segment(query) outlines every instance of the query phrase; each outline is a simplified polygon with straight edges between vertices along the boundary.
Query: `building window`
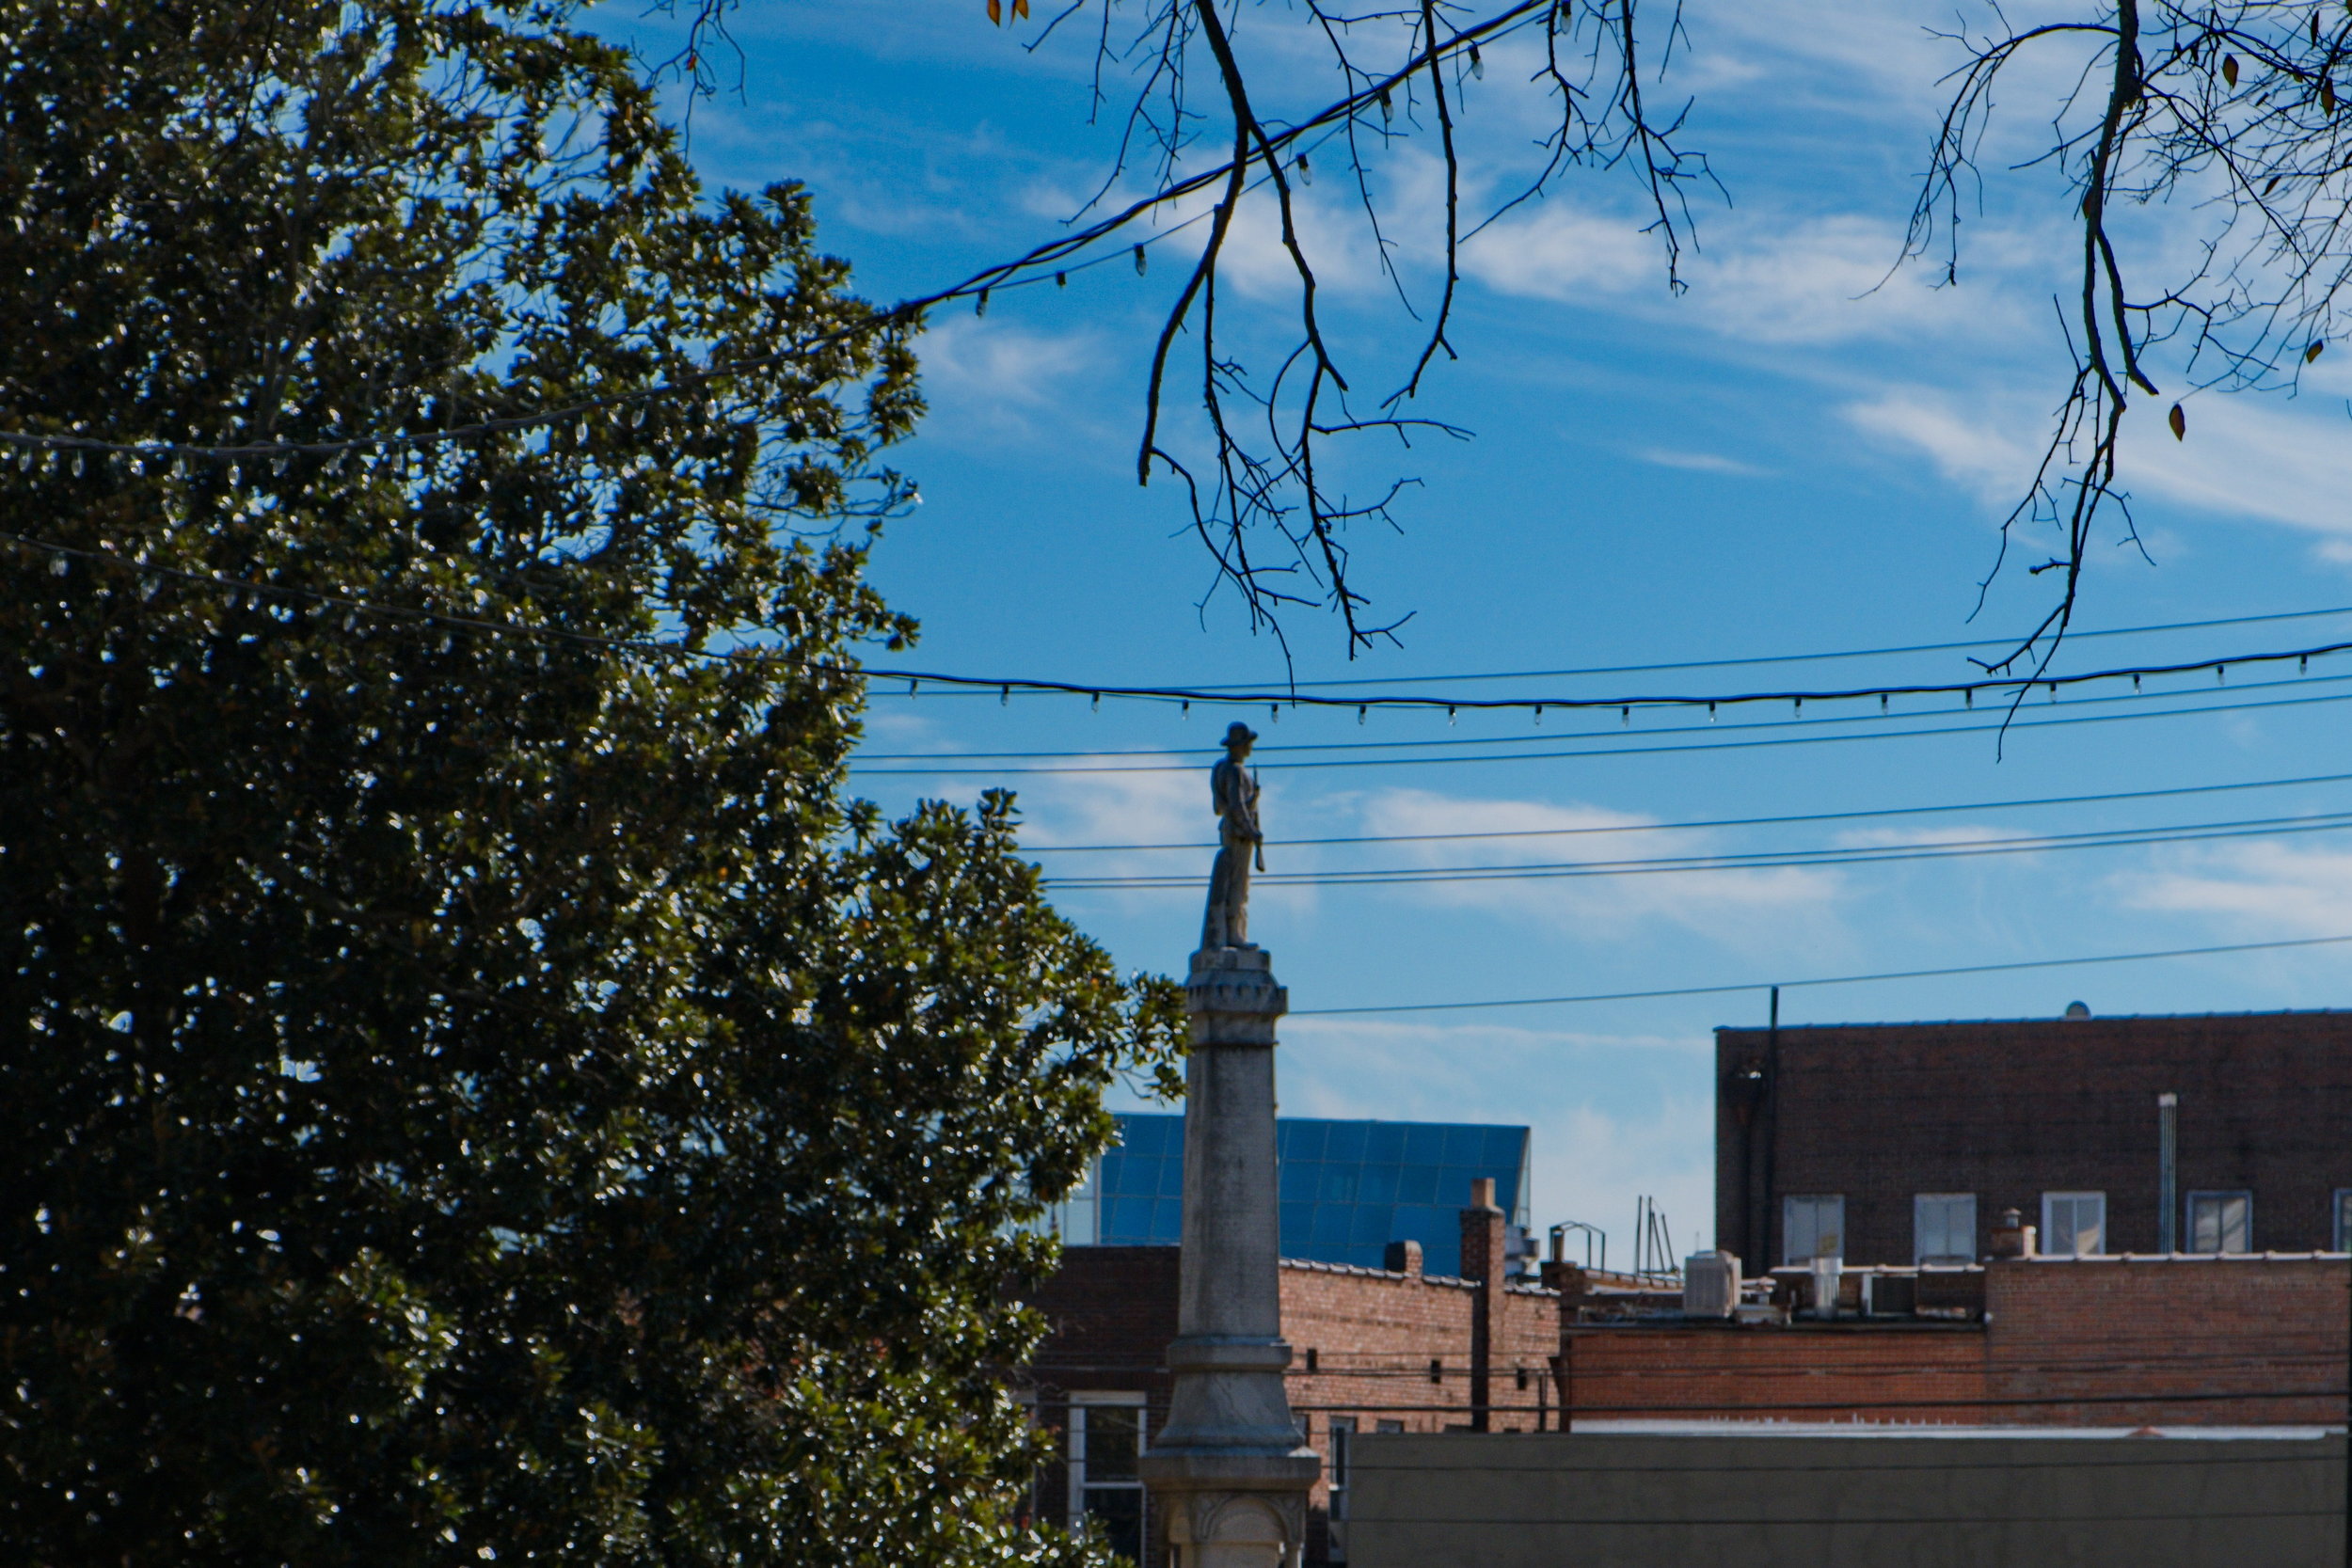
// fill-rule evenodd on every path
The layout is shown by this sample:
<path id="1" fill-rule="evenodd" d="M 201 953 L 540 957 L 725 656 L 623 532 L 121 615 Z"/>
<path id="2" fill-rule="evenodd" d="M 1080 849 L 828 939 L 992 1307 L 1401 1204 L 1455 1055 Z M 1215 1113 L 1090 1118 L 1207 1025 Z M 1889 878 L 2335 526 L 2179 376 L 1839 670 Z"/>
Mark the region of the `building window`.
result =
<path id="1" fill-rule="evenodd" d="M 2085 1256 L 2106 1252 L 2104 1192 L 2058 1192 L 2042 1194 L 2040 1250 L 2044 1254 L 2059 1256 Z"/>
<path id="2" fill-rule="evenodd" d="M 2252 1251 L 2250 1223 L 2251 1193 L 2244 1191 L 2193 1191 L 2186 1196 L 2188 1250 L 2197 1253 L 2244 1253 Z"/>
<path id="3" fill-rule="evenodd" d="M 1339 1563 L 1347 1560 L 1346 1521 L 1352 1443 L 1357 1427 L 1356 1418 L 1336 1416 L 1328 1419 L 1328 1500 L 1327 1504 L 1328 1560 Z"/>
<path id="4" fill-rule="evenodd" d="M 1802 1264 L 1817 1257 L 1844 1257 L 1844 1197 L 1838 1195 L 1790 1196 L 1784 1198 L 1783 1231 L 1784 1263 Z"/>
<path id="5" fill-rule="evenodd" d="M 2333 1249 L 2339 1252 L 2352 1250 L 2352 1189 L 2341 1188 L 2334 1191 Z"/>
<path id="6" fill-rule="evenodd" d="M 1976 1258 L 1976 1198 L 1974 1194 L 1920 1194 L 1915 1196 L 1915 1263 L 1967 1263 Z"/>
<path id="7" fill-rule="evenodd" d="M 1144 1446 L 1144 1396 L 1139 1393 L 1073 1393 L 1070 1416 L 1070 1508 L 1073 1527 L 1091 1516 L 1111 1550 L 1140 1563 L 1144 1538 L 1144 1493 L 1137 1462 Z"/>
<path id="8" fill-rule="evenodd" d="M 1406 1429 L 1403 1419 L 1382 1418 L 1375 1421 L 1375 1431 L 1381 1433 L 1402 1433 Z"/>

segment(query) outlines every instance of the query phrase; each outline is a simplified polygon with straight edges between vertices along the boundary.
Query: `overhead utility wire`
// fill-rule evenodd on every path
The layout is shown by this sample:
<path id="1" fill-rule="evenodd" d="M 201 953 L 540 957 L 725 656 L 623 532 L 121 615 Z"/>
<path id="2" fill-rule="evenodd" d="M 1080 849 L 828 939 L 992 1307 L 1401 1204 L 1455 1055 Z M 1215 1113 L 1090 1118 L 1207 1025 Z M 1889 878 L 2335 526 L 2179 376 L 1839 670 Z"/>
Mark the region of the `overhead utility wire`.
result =
<path id="1" fill-rule="evenodd" d="M 785 349 L 700 369 L 678 381 L 543 409 L 431 430 L 302 442 L 202 443 L 110 439 L 77 435 L 0 430 L 0 445 L 17 448 L 21 453 L 75 451 L 138 459 L 190 457 L 215 462 L 278 455 L 330 456 L 354 451 L 418 451 L 479 437 L 578 420 L 591 414 L 684 396 L 707 396 L 712 383 L 808 353 L 880 324 L 910 322 L 934 307 L 960 298 L 973 298 L 983 308 L 991 293 L 1057 281 L 1067 273 L 1117 261 L 1117 253 L 1076 263 L 1069 260 L 1141 217 L 1229 180 L 1234 165 L 1231 159 L 1148 194 L 1093 223 L 1038 245 L 1014 259 L 984 266 L 956 284 L 890 305 L 856 324 L 811 336 Z M 1260 164 L 1325 128 L 1339 126 L 1437 62 L 1547 19 L 1557 0 L 1521 0 L 1502 12 L 1414 54 L 1408 65 L 1333 103 L 1287 129 L 1264 128 L 1246 163 Z M 1200 214 L 1133 247 L 1139 272 L 1145 247 L 1197 221 Z"/>
<path id="2" fill-rule="evenodd" d="M 2132 953 L 2086 956 L 1797 979 L 1545 997 L 1291 1009 L 1290 1016 L 1343 1016 L 1489 1009 L 1718 995 L 1911 979 L 1934 978 L 2242 953 L 2309 948 L 2352 942 L 2352 934 L 2307 939 L 2295 939 Z"/>
<path id="3" fill-rule="evenodd" d="M 1265 763 L 1267 770 L 1415 767 L 1621 757 L 1985 734 L 2228 713 L 2254 712 L 2344 702 L 2352 693 L 2334 693 L 2256 702 L 2233 702 L 2131 712 L 2092 714 L 1943 725 L 1867 728 L 1839 733 L 1761 736 L 1750 739 L 1662 745 L 1616 744 L 1535 752 L 1470 755 L 1457 754 L 1345 758 Z M 1194 771 L 1196 764 L 1171 761 L 1167 763 L 1100 766 L 1079 764 L 1024 768 L 900 767 L 857 768 L 862 776 L 1017 778 L 1030 776 L 1174 773 Z M 1791 728 L 1795 725 L 1753 725 L 1761 729 Z M 1802 723 L 1844 723 L 1843 719 Z M 1563 738 L 1599 739 L 1597 735 Z"/>
<path id="4" fill-rule="evenodd" d="M 1302 689 L 1374 685 L 1391 686 L 1582 676 L 1804 663 L 2014 646 L 2018 639 L 1993 639 L 1807 653 L 1755 656 L 1563 669 L 1492 672 L 1430 675 L 1336 678 L 1285 683 Z M 2352 606 L 2291 612 L 2280 612 L 2070 632 L 2067 639 L 2074 641 L 2352 614 Z M 1204 685 L 1201 689 L 1218 691 L 1243 689 L 1236 683 Z"/>
<path id="5" fill-rule="evenodd" d="M 2352 772 L 2295 778 L 2017 800 L 1668 822 L 1428 833 L 1351 835 L 1265 840 L 1267 848 L 1489 840 L 1659 832 L 1744 827 L 1773 826 L 2100 803 L 2352 782 Z M 1159 844 L 1024 845 L 1022 854 L 1188 851 L 1211 850 L 1219 847 L 1213 841 Z"/>
<path id="6" fill-rule="evenodd" d="M 1746 852 L 1719 855 L 1467 867 L 1382 868 L 1263 874 L 1254 879 L 1259 886 L 1367 886 L 1554 879 L 1635 875 L 1836 866 L 2175 844 L 2339 831 L 2352 826 L 2352 811 L 2317 817 L 2269 818 L 2153 830 L 2117 830 L 1934 845 L 1857 846 L 1847 848 Z M 1127 877 L 1109 875 L 1045 878 L 1048 885 L 1060 890 L 1191 890 L 1206 885 L 1207 875 L 1144 875 Z"/>
<path id="7" fill-rule="evenodd" d="M 755 645 L 707 649 L 651 639 L 616 638 L 500 621 L 421 607 L 384 606 L 351 594 L 180 569 L 0 530 L 0 541 L 136 576 L 167 578 L 243 594 L 326 606 L 399 624 L 426 625 L 660 657 L 724 663 L 765 662 L 783 656 L 787 650 Z M 2089 680 L 2132 678 L 2136 687 L 2140 676 L 2214 671 L 2219 677 L 2229 664 L 2273 663 L 2291 658 L 2301 660 L 2352 648 L 2347 641 L 2297 649 L 2258 653 L 2177 664 L 2114 669 L 2091 674 L 1969 684 L 1964 686 L 1864 688 L 1829 695 L 1839 697 L 1888 697 L 1899 694 L 1960 693 L 1971 700 L 1976 689 L 2020 690 L 2041 684 L 2050 689 Z M 1545 705 L 1621 706 L 1629 717 L 1632 706 L 1706 705 L 1711 713 L 1718 704 L 1792 700 L 1800 706 L 1810 693 L 1737 693 L 1709 698 L 1657 697 L 1600 700 L 1509 699 L 1457 703 L 1406 696 L 1377 699 L 1386 705 L 1424 708 L 1465 706 L 1534 708 L 1538 716 Z M 1145 695 L 1141 689 L 1091 688 L 1066 683 L 956 676 L 877 668 L 817 659 L 807 668 L 853 679 L 924 679 L 960 685 L 1107 695 Z M 1881 733 L 1927 735 L 2100 721 L 2101 718 L 2151 717 L 2162 715 L 2107 715 Z M 910 773 L 928 775 L 1006 771 L 932 767 L 916 768 L 864 768 L 873 774 Z M 1018 769 L 1029 772 L 1170 771 L 1183 764 L 1123 769 L 1088 767 Z M 1724 749 L 1723 747 L 1610 748 L 1608 752 L 1564 752 L 1534 754 L 1538 757 L 1639 752 L 1643 751 Z M 1301 698 L 1290 704 L 1365 708 L 1376 700 Z M 2210 705 L 2181 711 L 2189 713 L 2292 705 L 2296 703 Z M 1150 700 L 1214 700 L 1199 692 L 1168 689 Z M 1377 759 L 1389 763 L 1505 760 L 1475 757 Z M 1359 765 L 1353 762 L 1269 763 L 1272 767 L 1305 768 Z M 1853 722 L 1869 717 L 1850 715 L 1803 721 L 1811 724 Z M 1790 739 L 1733 744 L 1788 744 Z M 2272 681 L 2243 689 L 2296 683 Z M 2152 699 L 2183 693 L 2138 693 Z M 1850 737 L 1818 736 L 1795 738 L 1834 739 Z M 2340 700 L 2332 697 L 2296 700 L 2301 702 Z M 2120 696 L 2093 702 L 2129 701 Z"/>

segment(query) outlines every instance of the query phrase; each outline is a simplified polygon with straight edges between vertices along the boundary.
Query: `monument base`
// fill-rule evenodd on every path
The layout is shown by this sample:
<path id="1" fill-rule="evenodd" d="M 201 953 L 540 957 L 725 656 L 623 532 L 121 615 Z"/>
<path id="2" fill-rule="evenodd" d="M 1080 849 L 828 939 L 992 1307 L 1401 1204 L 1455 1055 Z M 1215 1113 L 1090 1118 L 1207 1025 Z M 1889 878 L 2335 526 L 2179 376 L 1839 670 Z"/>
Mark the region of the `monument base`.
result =
<path id="1" fill-rule="evenodd" d="M 1311 1449 L 1284 1453 L 1162 1449 L 1144 1455 L 1140 1465 L 1160 1518 L 1160 1535 L 1168 1549 L 1168 1568 L 1300 1568 L 1305 1542 L 1308 1495 L 1320 1471 L 1320 1461 Z"/>
<path id="2" fill-rule="evenodd" d="M 1192 956 L 1185 990 L 1193 1049 L 1188 1067 L 1185 1201 L 1180 1335 L 1167 1354 L 1175 1379 L 1168 1421 L 1140 1463 L 1172 1568 L 1299 1568 L 1305 1544 L 1309 1495 L 1320 1472 L 1320 1459 L 1302 1440 L 1283 1386 L 1292 1353 L 1280 1335 L 1273 1055 L 1277 1022 L 1288 1004 L 1264 948 L 1243 946 L 1205 949 Z"/>

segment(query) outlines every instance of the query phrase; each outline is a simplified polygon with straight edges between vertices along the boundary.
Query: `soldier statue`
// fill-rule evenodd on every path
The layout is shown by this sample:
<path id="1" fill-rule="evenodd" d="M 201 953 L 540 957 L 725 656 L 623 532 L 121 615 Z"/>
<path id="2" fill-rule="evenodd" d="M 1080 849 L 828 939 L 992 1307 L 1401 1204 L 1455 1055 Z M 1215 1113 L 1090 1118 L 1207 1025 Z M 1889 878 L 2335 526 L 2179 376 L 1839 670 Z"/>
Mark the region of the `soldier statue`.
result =
<path id="1" fill-rule="evenodd" d="M 1227 755 L 1212 768 L 1213 805 L 1219 819 L 1219 848 L 1214 863 L 1200 946 L 1204 951 L 1225 948 L 1253 948 L 1248 939 L 1248 902 L 1251 869 L 1263 870 L 1263 833 L 1258 816 L 1259 782 L 1245 766 L 1257 735 L 1238 721 L 1230 725 L 1224 740 Z"/>

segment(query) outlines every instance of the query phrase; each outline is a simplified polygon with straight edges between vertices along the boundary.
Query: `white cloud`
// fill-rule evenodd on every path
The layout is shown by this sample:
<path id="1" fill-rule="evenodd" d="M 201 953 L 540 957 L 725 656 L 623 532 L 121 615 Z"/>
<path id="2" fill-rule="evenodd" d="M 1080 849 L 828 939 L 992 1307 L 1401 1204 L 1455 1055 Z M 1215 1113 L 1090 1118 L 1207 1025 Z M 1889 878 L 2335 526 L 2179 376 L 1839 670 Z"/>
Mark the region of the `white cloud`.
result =
<path id="1" fill-rule="evenodd" d="M 2176 859 L 2175 869 L 2129 876 L 2120 879 L 2128 906 L 2141 910 L 2215 917 L 2234 930 L 2260 936 L 2330 936 L 2352 932 L 2352 852 L 2327 850 L 2285 840 L 2260 840 L 2231 847 L 2183 852 Z"/>
<path id="2" fill-rule="evenodd" d="M 1835 873 L 1789 868 L 1437 881 L 1387 888 L 1387 893 L 1444 908 L 1535 918 L 1587 934 L 1631 936 L 1644 926 L 1663 921 L 1750 950 L 1792 940 L 1818 940 L 1842 887 Z M 1543 832 L 1544 836 L 1443 841 L 1387 846 L 1386 862 L 1419 866 L 1506 867 L 1707 853 L 1711 835 L 1656 830 L 1649 818 L 1591 807 L 1510 800 L 1472 800 L 1395 787 L 1365 796 L 1360 818 L 1366 833 Z M 1550 837 L 1561 828 L 1579 832 Z"/>
<path id="3" fill-rule="evenodd" d="M 1076 384 L 1095 372 L 1101 358 L 1091 334 L 1049 334 L 1011 323 L 961 315 L 926 330 L 918 344 L 926 395 L 934 412 L 985 420 L 1038 410 L 1069 400 Z"/>
<path id="4" fill-rule="evenodd" d="M 1655 239 L 1640 232 L 1640 224 L 1621 217 L 1582 212 L 1557 198 L 1486 229 L 1463 246 L 1463 273 L 1503 294 L 1590 304 L 1640 287 L 1663 293 L 1662 249 Z"/>
<path id="5" fill-rule="evenodd" d="M 1917 846 L 1963 845 L 2025 837 L 2018 830 L 1981 825 L 1955 824 L 1947 826 L 1915 829 L 1880 828 L 1847 831 L 1837 835 L 1839 845 L 1860 847 L 1897 847 Z"/>
<path id="6" fill-rule="evenodd" d="M 2352 426 L 2339 411 L 2320 413 L 2264 393 L 2204 396 L 2189 405 L 2187 439 L 2176 442 L 2163 423 L 2164 405 L 2150 401 L 2126 417 L 2119 468 L 2121 487 L 2138 500 L 2160 499 L 2215 514 L 2279 523 L 2320 534 L 2323 560 L 2352 560 L 2352 550 L 2333 554 L 2338 537 L 2352 537 Z M 1844 406 L 1847 421 L 1887 444 L 1924 454 L 1943 475 L 2003 512 L 2025 493 L 2047 434 L 2023 401 L 1985 393 L 1970 398 L 1937 389 L 1899 386 Z"/>
<path id="7" fill-rule="evenodd" d="M 2188 430 L 2185 440 L 2175 441 L 2163 425 L 2162 411 L 2153 403 L 2143 405 L 2144 417 L 2127 420 L 2122 466 L 2129 486 L 2213 512 L 2268 520 L 2330 535 L 2352 535 L 2352 427 L 2340 405 L 2325 413 L 2260 393 L 2199 397 L 2187 405 Z"/>
<path id="8" fill-rule="evenodd" d="M 1771 469 L 1711 452 L 1685 451 L 1653 447 L 1637 450 L 1631 454 L 1641 461 L 1666 467 L 1742 477 L 1761 477 L 1770 475 Z"/>

